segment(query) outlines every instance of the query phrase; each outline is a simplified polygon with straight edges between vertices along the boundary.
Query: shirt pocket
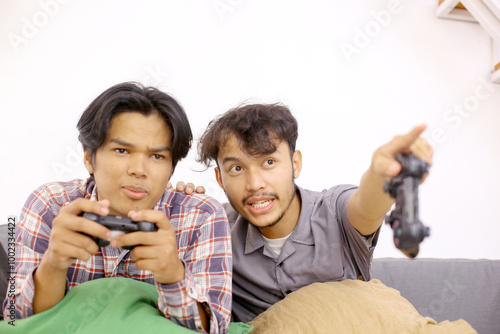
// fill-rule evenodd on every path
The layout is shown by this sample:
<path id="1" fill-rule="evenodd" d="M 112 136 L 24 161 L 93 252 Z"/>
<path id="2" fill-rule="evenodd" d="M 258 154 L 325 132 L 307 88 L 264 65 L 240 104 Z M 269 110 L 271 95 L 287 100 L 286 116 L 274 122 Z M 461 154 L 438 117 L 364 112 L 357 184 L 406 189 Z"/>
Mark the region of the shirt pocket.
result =
<path id="1" fill-rule="evenodd" d="M 317 247 L 314 245 L 301 245 L 297 247 L 295 254 L 292 255 L 293 260 L 288 267 L 292 266 L 290 278 L 294 284 L 296 289 L 317 282 L 323 282 L 341 280 L 344 276 L 344 257 L 341 245 L 338 243 L 331 243 L 326 247 Z"/>

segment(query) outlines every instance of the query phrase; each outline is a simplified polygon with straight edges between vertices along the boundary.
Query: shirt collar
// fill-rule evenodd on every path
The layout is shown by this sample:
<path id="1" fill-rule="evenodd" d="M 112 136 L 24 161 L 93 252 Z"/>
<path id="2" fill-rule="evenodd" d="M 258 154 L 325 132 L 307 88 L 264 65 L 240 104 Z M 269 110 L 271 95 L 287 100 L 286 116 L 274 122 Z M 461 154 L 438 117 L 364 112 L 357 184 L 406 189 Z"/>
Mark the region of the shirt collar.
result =
<path id="1" fill-rule="evenodd" d="M 97 188 L 95 182 L 96 181 L 92 178 L 88 178 L 87 180 L 86 197 L 85 195 L 86 198 L 91 200 L 92 201 L 97 201 Z"/>
<path id="2" fill-rule="evenodd" d="M 246 221 L 247 225 L 247 230 L 245 246 L 245 252 L 243 253 L 247 254 L 251 253 L 262 247 L 264 247 L 265 243 L 265 241 L 262 236 L 258 228 L 257 228 L 244 219 L 242 216 L 239 216 L 238 220 L 241 219 Z"/>
<path id="3" fill-rule="evenodd" d="M 311 216 L 315 203 L 312 197 L 308 191 L 296 185 L 296 190 L 301 198 L 301 209 L 299 219 L 295 228 L 290 237 L 293 242 L 303 244 L 310 245 L 314 244 L 313 236 L 311 230 Z"/>

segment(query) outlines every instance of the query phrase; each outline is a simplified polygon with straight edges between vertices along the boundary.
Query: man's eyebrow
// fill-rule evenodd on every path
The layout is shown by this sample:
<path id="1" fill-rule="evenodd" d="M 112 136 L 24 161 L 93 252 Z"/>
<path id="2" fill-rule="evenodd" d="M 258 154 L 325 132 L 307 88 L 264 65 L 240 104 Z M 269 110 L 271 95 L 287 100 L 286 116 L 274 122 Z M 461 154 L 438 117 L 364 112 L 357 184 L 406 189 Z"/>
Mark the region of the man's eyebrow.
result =
<path id="1" fill-rule="evenodd" d="M 238 158 L 234 157 L 225 157 L 222 162 L 222 164 L 225 164 L 229 162 L 239 162 L 240 160 Z"/>
<path id="2" fill-rule="evenodd" d="M 157 147 L 151 147 L 150 146 L 149 151 L 154 152 L 162 152 L 169 151 L 172 149 L 168 146 L 159 146 Z"/>
<path id="3" fill-rule="evenodd" d="M 109 141 L 124 147 L 128 147 L 133 148 L 135 147 L 135 145 L 124 140 L 120 138 L 114 138 Z M 165 145 L 164 146 L 150 147 L 148 147 L 148 150 L 152 152 L 159 152 L 170 151 L 171 149 L 169 146 Z"/>
<path id="4" fill-rule="evenodd" d="M 118 138 L 114 138 L 109 141 L 115 143 L 121 146 L 130 147 L 134 147 L 134 145 L 122 139 Z"/>

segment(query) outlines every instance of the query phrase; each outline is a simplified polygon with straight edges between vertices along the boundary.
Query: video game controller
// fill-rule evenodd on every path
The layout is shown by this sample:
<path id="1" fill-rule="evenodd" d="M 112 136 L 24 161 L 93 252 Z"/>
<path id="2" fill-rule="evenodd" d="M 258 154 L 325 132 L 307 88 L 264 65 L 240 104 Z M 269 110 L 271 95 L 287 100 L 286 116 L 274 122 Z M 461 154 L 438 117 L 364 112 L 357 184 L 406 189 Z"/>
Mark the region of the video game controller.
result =
<path id="1" fill-rule="evenodd" d="M 140 222 L 135 222 L 131 219 L 127 217 L 109 215 L 107 216 L 101 216 L 91 213 L 83 213 L 83 217 L 98 223 L 110 229 L 112 234 L 112 238 L 126 233 L 139 231 L 152 232 L 157 231 L 157 227 L 154 223 L 142 221 Z M 109 245 L 109 241 L 96 237 L 90 236 L 98 245 L 100 247 L 104 247 Z M 125 249 L 130 249 L 133 247 L 122 247 Z"/>
<path id="2" fill-rule="evenodd" d="M 393 231 L 393 237 L 396 248 L 400 249 L 404 254 L 410 258 L 415 258 L 419 251 L 419 245 L 425 237 L 430 236 L 430 229 L 422 224 L 419 219 L 418 208 L 418 187 L 421 179 L 429 170 L 429 165 L 425 162 L 410 154 L 396 154 L 396 160 L 401 163 L 402 168 L 400 173 L 384 184 L 384 191 L 388 193 L 393 198 L 395 198 L 395 208 L 390 215 L 385 218 L 386 223 L 390 225 Z"/>

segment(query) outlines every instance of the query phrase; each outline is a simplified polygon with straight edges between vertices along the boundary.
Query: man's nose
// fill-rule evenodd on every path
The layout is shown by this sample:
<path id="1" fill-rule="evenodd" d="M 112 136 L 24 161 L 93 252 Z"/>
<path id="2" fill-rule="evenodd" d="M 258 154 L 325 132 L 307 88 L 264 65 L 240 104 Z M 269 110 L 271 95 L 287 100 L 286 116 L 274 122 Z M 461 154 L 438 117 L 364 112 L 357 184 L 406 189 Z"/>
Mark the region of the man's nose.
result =
<path id="1" fill-rule="evenodd" d="M 143 177 L 147 175 L 147 166 L 148 158 L 141 154 L 134 154 L 129 157 L 129 162 L 128 173 L 131 175 L 138 177 Z"/>
<path id="2" fill-rule="evenodd" d="M 247 174 L 246 184 L 247 188 L 248 191 L 253 192 L 257 191 L 266 187 L 266 183 L 264 177 L 261 172 L 257 171 L 248 171 Z"/>

